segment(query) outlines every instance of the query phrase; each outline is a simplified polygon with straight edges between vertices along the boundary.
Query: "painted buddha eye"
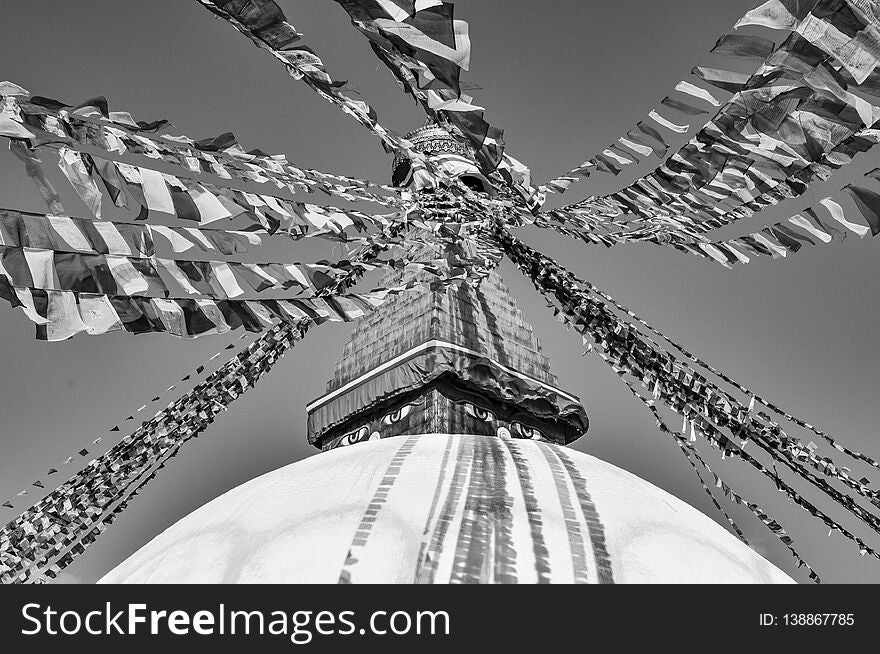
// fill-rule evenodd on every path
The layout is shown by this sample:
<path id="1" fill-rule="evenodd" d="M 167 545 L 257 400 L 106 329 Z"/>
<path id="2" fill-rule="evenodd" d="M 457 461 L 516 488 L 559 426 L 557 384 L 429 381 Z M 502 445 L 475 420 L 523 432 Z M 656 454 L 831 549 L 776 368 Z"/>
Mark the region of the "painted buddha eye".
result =
<path id="1" fill-rule="evenodd" d="M 384 416 L 381 422 L 386 425 L 393 425 L 409 415 L 412 409 L 412 405 L 406 405 Z"/>
<path id="2" fill-rule="evenodd" d="M 369 431 L 368 426 L 363 426 L 358 429 L 343 436 L 336 445 L 336 447 L 340 447 L 355 444 L 366 438 Z"/>
<path id="3" fill-rule="evenodd" d="M 543 434 L 538 428 L 530 427 L 518 422 L 511 423 L 511 428 L 516 438 L 519 438 L 537 440 L 543 438 Z"/>
<path id="4" fill-rule="evenodd" d="M 469 403 L 465 403 L 464 408 L 466 413 L 478 420 L 486 422 L 490 422 L 495 420 L 495 416 L 492 412 Z"/>

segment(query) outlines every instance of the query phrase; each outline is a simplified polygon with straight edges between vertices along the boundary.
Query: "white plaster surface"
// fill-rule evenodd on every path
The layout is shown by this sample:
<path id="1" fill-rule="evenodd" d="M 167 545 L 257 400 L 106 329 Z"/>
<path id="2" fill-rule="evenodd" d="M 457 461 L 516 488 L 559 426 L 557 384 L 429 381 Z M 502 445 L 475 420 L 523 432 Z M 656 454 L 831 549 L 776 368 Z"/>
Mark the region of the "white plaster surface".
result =
<path id="1" fill-rule="evenodd" d="M 474 468 L 465 455 L 473 438 L 433 434 L 419 437 L 375 515 L 365 544 L 353 546 L 354 536 L 392 460 L 406 440 L 406 436 L 363 443 L 322 453 L 263 475 L 230 490 L 178 521 L 106 575 L 99 583 L 337 583 L 344 568 L 353 582 L 413 583 L 426 544 L 433 538 L 441 543 L 433 581 L 439 584 L 457 580 L 456 546 L 461 547 L 462 519 L 481 517 L 467 510 L 464 501 L 450 502 L 451 477 L 457 465 L 469 468 L 463 478 L 469 481 Z M 600 518 L 615 583 L 793 583 L 790 578 L 705 515 L 670 494 L 617 467 L 569 448 L 560 448 L 575 463 Z M 574 582 L 574 541 L 581 542 L 586 565 L 581 574 L 596 582 L 596 559 L 572 479 L 565 481 L 568 500 L 574 499 L 575 519 L 566 523 L 562 501 L 544 450 L 536 442 L 506 441 L 526 461 L 540 512 L 540 529 L 553 582 Z M 514 574 L 519 583 L 534 583 L 538 578 L 532 526 L 512 457 L 505 448 L 503 490 L 510 496 L 510 536 L 515 553 Z M 455 509 L 448 528 L 438 533 L 438 510 L 445 505 Z M 491 582 L 493 547 L 488 547 L 485 582 Z M 441 475 L 443 457 L 448 451 L 449 462 Z M 489 542 L 497 537 L 490 529 Z"/>

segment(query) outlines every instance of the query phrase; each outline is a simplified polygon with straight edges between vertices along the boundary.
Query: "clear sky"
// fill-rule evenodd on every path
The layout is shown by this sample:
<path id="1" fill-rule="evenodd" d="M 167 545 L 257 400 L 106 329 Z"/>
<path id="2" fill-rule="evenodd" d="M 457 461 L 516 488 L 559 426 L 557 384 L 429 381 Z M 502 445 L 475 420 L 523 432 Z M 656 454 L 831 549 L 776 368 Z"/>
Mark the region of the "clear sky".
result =
<path id="1" fill-rule="evenodd" d="M 782 261 L 760 259 L 733 271 L 665 248 L 635 245 L 605 250 L 550 233 L 522 230 L 525 240 L 608 292 L 694 352 L 759 393 L 836 436 L 846 445 L 880 459 L 877 310 L 875 281 L 880 243 L 850 237 L 843 243 L 807 249 Z M 384 181 L 390 176 L 390 159 L 370 134 L 288 76 L 274 60 L 191 0 L 98 0 L 86 3 L 30 0 L 5 7 L 0 45 L 0 78 L 15 81 L 33 93 L 73 103 L 106 94 L 112 110 L 127 110 L 140 120 L 171 119 L 178 132 L 200 139 L 233 130 L 245 147 L 285 153 L 294 164 Z M 539 182 L 563 173 L 625 133 L 702 60 L 715 42 L 751 5 L 751 0 L 595 1 L 458 0 L 457 17 L 471 23 L 472 70 L 463 78 L 482 87 L 473 93 L 492 124 L 503 127 L 510 153 L 529 164 Z M 4 304 L 0 311 L 0 498 L 10 497 L 84 446 L 92 441 L 240 335 L 183 340 L 164 335 L 80 335 L 64 343 L 35 342 L 32 323 Z M 305 441 L 306 403 L 322 393 L 351 328 L 333 323 L 316 329 L 261 382 L 165 468 L 100 540 L 68 570 L 67 581 L 93 581 L 184 514 L 248 479 L 314 453 Z M 591 432 L 574 446 L 633 472 L 718 518 L 675 445 L 656 431 L 649 413 L 598 358 L 580 357 L 580 337 L 556 323 L 528 281 L 506 262 L 502 272 L 544 345 L 563 387 L 581 396 L 591 417 Z M 279 0 L 286 14 L 337 79 L 348 79 L 378 111 L 384 124 L 402 133 L 424 122 L 420 111 L 400 91 L 336 3 L 329 0 Z M 830 582 L 879 582 L 880 563 L 797 511 L 764 479 L 734 473 L 746 494 L 760 501 L 790 531 L 802 556 Z M 726 229 L 722 235 L 742 235 L 785 217 L 842 187 L 853 175 L 878 165 L 876 152 L 858 157 L 849 174 L 839 175 L 802 198 Z M 0 206 L 38 211 L 45 210 L 16 159 L 0 150 Z M 733 513 L 759 552 L 800 580 L 785 549 L 749 513 L 736 509 Z M 568 191 L 565 202 L 615 190 L 649 168 L 643 164 L 614 177 L 601 175 Z M 332 247 L 295 245 L 279 254 L 301 262 L 331 255 Z M 87 211 L 59 181 L 65 203 L 73 216 Z M 712 453 L 708 458 L 720 470 L 730 469 Z M 854 529 L 876 546 L 880 539 Z M 4 521 L 17 512 L 2 508 Z"/>

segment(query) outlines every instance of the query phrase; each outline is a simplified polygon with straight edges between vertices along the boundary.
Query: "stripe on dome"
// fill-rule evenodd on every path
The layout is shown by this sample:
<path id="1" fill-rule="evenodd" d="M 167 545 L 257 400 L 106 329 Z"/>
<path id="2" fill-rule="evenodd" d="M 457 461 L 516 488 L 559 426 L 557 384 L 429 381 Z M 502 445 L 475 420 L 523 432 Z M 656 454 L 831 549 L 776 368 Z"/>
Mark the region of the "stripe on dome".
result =
<path id="1" fill-rule="evenodd" d="M 581 528 L 581 523 L 578 519 L 567 482 L 570 479 L 554 450 L 542 442 L 537 443 L 550 468 L 560 503 L 568 537 L 574 576 L 574 583 L 583 584 L 593 583 L 594 575 L 587 558 L 587 545 L 584 540 Z"/>
<path id="2" fill-rule="evenodd" d="M 450 583 L 516 583 L 515 552 L 511 538 L 513 497 L 508 496 L 504 469 L 505 463 L 499 439 L 492 437 L 476 437 L 475 441 L 474 462 L 466 499 L 462 525 L 456 544 L 453 568 Z"/>
<path id="3" fill-rule="evenodd" d="M 509 560 L 512 566 L 515 582 L 522 584 L 533 584 L 539 581 L 534 549 L 532 545 L 532 535 L 522 487 L 519 477 L 519 473 L 511 453 L 505 444 L 505 440 L 493 436 L 493 442 L 502 455 L 505 478 L 505 488 L 510 504 L 510 510 L 513 518 L 505 534 L 510 540 Z"/>
<path id="4" fill-rule="evenodd" d="M 614 584 L 611 558 L 607 549 L 604 528 L 595 505 L 587 489 L 586 480 L 566 453 L 564 448 L 559 447 L 553 450 L 562 462 L 576 490 L 582 513 L 588 527 L 598 572 L 599 584 Z M 539 442 L 539 446 L 550 448 L 545 444 Z"/>
<path id="5" fill-rule="evenodd" d="M 365 548 L 371 531 L 377 516 L 382 507 L 386 502 L 389 494 L 399 474 L 405 460 L 413 450 L 418 440 L 418 435 L 408 437 L 391 460 L 361 520 L 348 551 L 345 561 L 338 580 L 339 584 L 348 584 L 352 583 L 351 575 L 352 569 L 359 561 L 358 553 Z"/>
<path id="6" fill-rule="evenodd" d="M 447 440 L 434 493 L 423 533 L 419 551 L 413 583 L 422 583 L 420 576 L 423 566 L 431 553 L 428 549 L 431 542 L 431 536 L 435 530 L 434 517 L 444 492 L 449 493 L 449 488 L 446 483 L 448 467 L 453 444 L 461 448 L 463 439 L 450 436 Z"/>
<path id="7" fill-rule="evenodd" d="M 518 443 L 504 439 L 500 440 L 510 453 L 514 463 L 522 490 L 522 497 L 524 501 L 531 534 L 535 561 L 535 566 L 538 576 L 538 584 L 545 584 L 551 583 L 551 569 L 548 548 L 542 532 L 542 522 L 540 505 L 534 492 L 534 488 L 529 468 L 521 452 L 518 451 Z"/>
<path id="8" fill-rule="evenodd" d="M 443 543 L 451 527 L 457 527 L 461 522 L 455 519 L 459 511 L 460 499 L 469 476 L 474 454 L 474 443 L 475 439 L 471 436 L 460 436 L 461 443 L 453 470 L 453 474 L 449 490 L 441 513 L 430 539 L 426 554 L 421 566 L 416 572 L 416 583 L 422 583 L 429 584 L 434 583 L 443 549 Z"/>
<path id="9" fill-rule="evenodd" d="M 464 512 L 456 544 L 450 583 L 488 583 L 489 579 L 486 564 L 489 535 L 487 508 L 487 483 L 491 478 L 491 466 L 487 466 L 487 446 L 485 438 L 475 438 L 473 464 L 464 505 Z"/>
<path id="10" fill-rule="evenodd" d="M 496 472 L 492 478 L 494 483 L 494 497 L 496 502 L 501 502 L 493 513 L 494 537 L 495 546 L 494 559 L 494 574 L 496 583 L 517 583 L 518 579 L 516 571 L 517 556 L 513 534 L 513 512 L 514 500 L 508 490 L 506 451 L 501 444 L 501 438 L 489 438 L 489 444 Z"/>

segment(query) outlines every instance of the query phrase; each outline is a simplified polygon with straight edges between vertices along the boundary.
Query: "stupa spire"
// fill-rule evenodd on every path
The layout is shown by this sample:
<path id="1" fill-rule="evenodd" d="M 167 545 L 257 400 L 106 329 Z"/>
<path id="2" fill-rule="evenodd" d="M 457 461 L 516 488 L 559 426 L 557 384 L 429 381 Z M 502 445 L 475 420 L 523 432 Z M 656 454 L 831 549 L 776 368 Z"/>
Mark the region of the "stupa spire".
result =
<path id="1" fill-rule="evenodd" d="M 550 441 L 561 444 L 571 442 L 588 430 L 588 418 L 577 397 L 560 389 L 539 343 L 500 276 L 493 270 L 479 286 L 463 285 L 428 292 L 420 296 L 404 295 L 389 301 L 381 311 L 366 316 L 357 323 L 324 395 L 308 405 L 308 441 L 325 450 L 368 440 L 415 433 L 463 433 Z M 437 167 L 441 167 L 480 192 L 485 180 L 476 165 L 472 150 L 457 140 L 440 125 L 431 124 L 411 132 L 406 138 Z M 393 166 L 393 182 L 403 187 L 411 183 L 410 165 L 406 158 L 396 157 Z M 441 255 L 422 239 L 412 239 L 417 259 L 427 260 Z M 396 270 L 387 273 L 381 285 L 389 287 L 402 283 L 407 272 Z"/>

